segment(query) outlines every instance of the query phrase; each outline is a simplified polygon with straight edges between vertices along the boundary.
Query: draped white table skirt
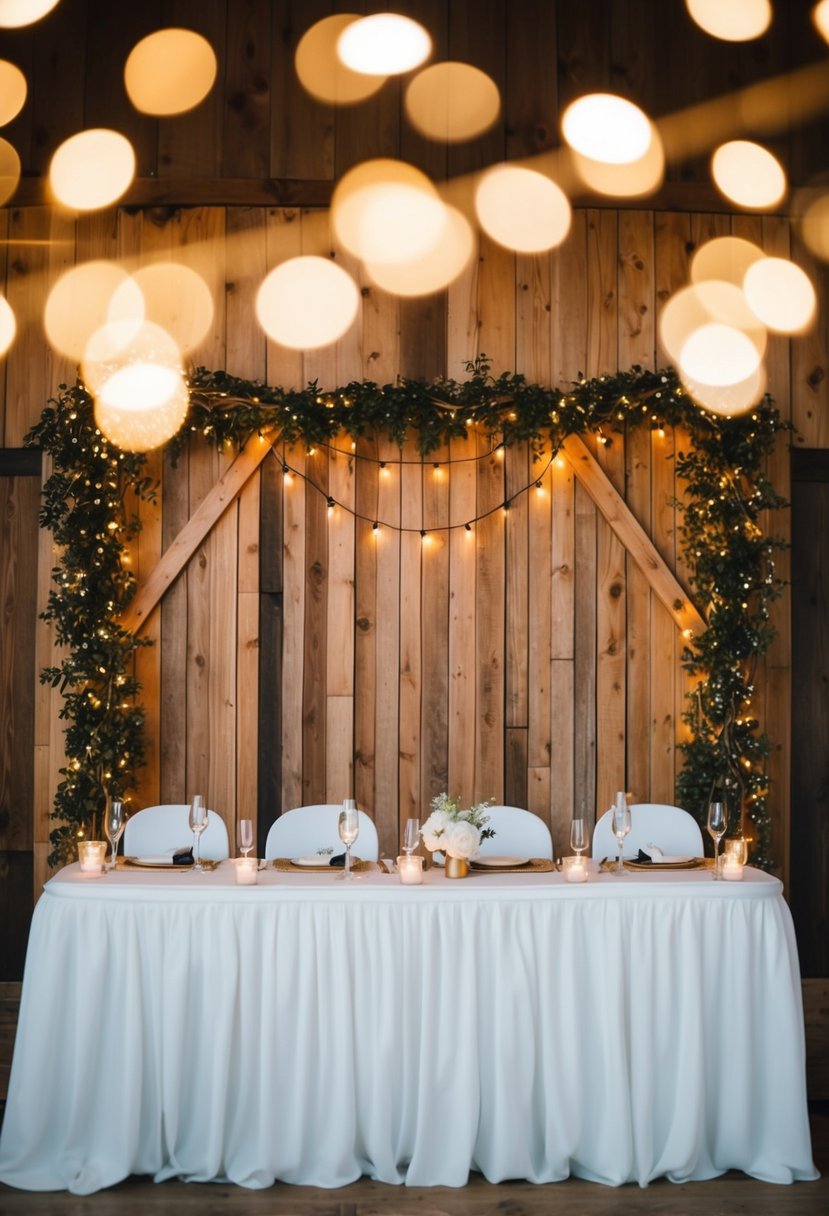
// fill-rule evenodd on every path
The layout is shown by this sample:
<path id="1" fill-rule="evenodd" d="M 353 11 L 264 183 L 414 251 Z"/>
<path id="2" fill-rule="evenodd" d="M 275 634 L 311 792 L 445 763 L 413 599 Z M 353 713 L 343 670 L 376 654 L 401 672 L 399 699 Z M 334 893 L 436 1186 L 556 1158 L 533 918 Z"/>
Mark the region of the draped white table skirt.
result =
<path id="1" fill-rule="evenodd" d="M 419 889 L 378 873 L 346 886 L 331 875 L 262 874 L 258 887 L 236 888 L 229 864 L 206 876 L 134 872 L 88 881 L 71 866 L 48 884 L 33 921 L 0 1157 L 0 1179 L 15 1187 L 90 1193 L 137 1173 L 201 1181 L 221 1178 L 254 1189 L 284 1182 L 337 1188 L 365 1175 L 386 1183 L 462 1186 L 474 1169 L 493 1182 L 513 1178 L 547 1183 L 574 1175 L 609 1184 L 709 1179 L 733 1167 L 772 1183 L 814 1178 L 807 1113 L 800 983 L 791 920 L 777 880 L 749 871 L 743 884 L 713 883 L 708 873 L 602 877 L 583 886 L 567 885 L 559 875 L 483 875 L 455 883 L 432 871 Z"/>

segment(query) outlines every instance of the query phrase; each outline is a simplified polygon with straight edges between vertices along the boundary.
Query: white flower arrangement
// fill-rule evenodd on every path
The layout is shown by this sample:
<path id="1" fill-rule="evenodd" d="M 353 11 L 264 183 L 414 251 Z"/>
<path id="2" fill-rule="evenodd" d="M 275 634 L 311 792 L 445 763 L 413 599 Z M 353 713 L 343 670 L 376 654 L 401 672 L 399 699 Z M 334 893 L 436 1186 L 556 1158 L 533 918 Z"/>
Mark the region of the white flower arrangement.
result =
<path id="1" fill-rule="evenodd" d="M 431 802 L 431 813 L 421 828 L 420 833 L 427 849 L 431 851 L 443 851 L 447 856 L 471 861 L 479 856 L 481 841 L 495 835 L 494 829 L 486 827 L 490 817 L 486 814 L 487 807 L 491 805 L 491 801 L 476 804 L 466 809 L 461 808 L 459 799 L 451 798 L 444 792 L 435 796 Z"/>

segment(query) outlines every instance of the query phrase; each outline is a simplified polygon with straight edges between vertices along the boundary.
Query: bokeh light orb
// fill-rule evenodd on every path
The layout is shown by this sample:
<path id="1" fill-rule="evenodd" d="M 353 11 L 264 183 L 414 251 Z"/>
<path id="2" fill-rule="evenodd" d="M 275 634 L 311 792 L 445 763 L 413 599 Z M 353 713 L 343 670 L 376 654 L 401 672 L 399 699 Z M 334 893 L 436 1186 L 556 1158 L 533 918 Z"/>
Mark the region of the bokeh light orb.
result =
<path id="1" fill-rule="evenodd" d="M 44 309 L 44 329 L 51 348 L 78 362 L 83 358 L 93 334 L 108 322 L 115 320 L 133 321 L 133 336 L 144 319 L 143 297 L 124 269 L 112 261 L 92 260 L 71 268 L 60 277 L 49 292 Z"/>
<path id="2" fill-rule="evenodd" d="M 13 120 L 22 109 L 27 97 L 27 84 L 25 76 L 18 66 L 6 60 L 0 60 L 0 126 L 5 125 Z"/>
<path id="3" fill-rule="evenodd" d="M 138 42 L 128 56 L 124 70 L 124 82 L 127 93 L 136 110 L 154 116 L 169 116 L 187 112 L 201 103 L 213 87 L 217 73 L 216 55 L 210 43 L 199 33 L 185 28 L 165 28 L 152 33 Z"/>
<path id="4" fill-rule="evenodd" d="M 660 339 L 670 359 L 678 366 L 682 366 L 684 348 L 692 335 L 707 325 L 715 323 L 741 332 L 756 349 L 758 360 L 764 354 L 767 343 L 767 330 L 748 306 L 742 290 L 732 283 L 708 280 L 687 286 L 674 293 L 663 308 L 659 320 Z M 746 377 L 739 375 L 739 367 L 735 366 L 728 379 L 706 380 L 705 376 L 689 372 L 707 383 L 735 383 Z"/>
<path id="5" fill-rule="evenodd" d="M 710 280 L 717 280 L 727 282 L 741 288 L 747 269 L 756 261 L 765 256 L 763 250 L 753 242 L 742 238 L 726 236 L 711 239 L 696 250 L 691 261 L 690 276 L 692 283 L 698 283 Z"/>
<path id="6" fill-rule="evenodd" d="M 482 176 L 475 193 L 475 208 L 481 226 L 494 240 L 508 248 L 523 253 L 537 253 L 553 248 L 563 241 L 569 231 L 571 220 L 571 207 L 565 194 L 552 179 L 534 170 L 518 166 L 502 165 L 493 168 Z"/>
<path id="7" fill-rule="evenodd" d="M 686 0 L 686 7 L 694 22 L 708 34 L 721 40 L 734 42 L 752 40 L 763 35 L 771 23 L 772 11 L 770 0 Z"/>
<path id="8" fill-rule="evenodd" d="M 768 328 L 776 332 L 787 334 L 796 334 L 806 331 L 814 318 L 817 305 L 816 293 L 811 281 L 802 269 L 787 259 L 775 257 L 765 257 L 753 263 L 747 270 L 743 284 L 744 294 L 749 307 Z"/>
<path id="9" fill-rule="evenodd" d="M 361 19 L 358 14 L 344 13 L 323 18 L 310 27 L 299 41 L 295 54 L 295 69 L 300 82 L 308 93 L 325 104 L 352 105 L 362 101 L 376 93 L 387 79 L 386 75 L 369 76 L 353 71 L 342 62 L 337 51 L 338 38 L 348 26 Z"/>
<path id="10" fill-rule="evenodd" d="M 562 117 L 562 133 L 567 144 L 577 152 L 590 159 L 610 164 L 620 164 L 638 161 L 646 155 L 653 137 L 653 128 L 646 114 L 632 102 L 613 94 L 593 93 L 579 98 L 567 107 Z"/>
<path id="11" fill-rule="evenodd" d="M 644 155 L 638 159 L 624 163 L 609 163 L 589 158 L 571 149 L 570 158 L 575 172 L 588 188 L 597 193 L 613 197 L 637 197 L 653 193 L 661 186 L 664 177 L 665 159 L 663 144 L 658 132 L 653 128 L 651 141 Z"/>
<path id="12" fill-rule="evenodd" d="M 400 74 L 416 68 L 426 60 L 431 52 L 432 42 L 427 30 L 412 18 L 391 12 L 381 12 L 364 17 L 348 25 L 338 39 L 337 48 L 340 59 L 349 68 L 362 74 L 386 76 Z"/>
<path id="13" fill-rule="evenodd" d="M 463 272 L 473 256 L 476 245 L 473 229 L 463 214 L 448 205 L 445 209 L 445 222 L 437 242 L 422 255 L 403 262 L 381 263 L 366 262 L 367 274 L 374 284 L 392 294 L 403 297 L 425 296 L 444 289 Z"/>
<path id="14" fill-rule="evenodd" d="M 707 385 L 695 379 L 686 373 L 682 373 L 682 382 L 697 404 L 720 416 L 736 416 L 744 413 L 760 402 L 766 390 L 767 376 L 763 363 L 745 380 L 734 384 L 724 385 Z"/>
<path id="15" fill-rule="evenodd" d="M 269 273 L 259 288 L 256 299 L 256 315 L 263 329 L 272 340 L 290 349 L 309 350 L 326 346 L 338 340 L 350 327 L 356 318 L 360 302 L 360 294 L 352 277 L 329 259 L 317 256 L 300 256 L 284 262 Z"/>
<path id="16" fill-rule="evenodd" d="M 33 24 L 55 8 L 59 0 L 0 0 L 0 28 L 18 28 Z"/>
<path id="17" fill-rule="evenodd" d="M 742 207 L 750 209 L 765 209 L 775 206 L 785 195 L 787 187 L 786 175 L 781 164 L 767 149 L 750 141 L 736 140 L 720 145 L 714 152 L 711 162 L 712 175 L 716 185 L 724 196 Z"/>
<path id="18" fill-rule="evenodd" d="M 408 118 L 414 127 L 427 138 L 452 143 L 474 138 L 491 128 L 498 118 L 501 107 L 501 99 L 497 84 L 486 73 L 467 63 L 450 61 L 435 64 L 419 72 L 410 83 L 405 94 L 405 107 Z"/>
<path id="19" fill-rule="evenodd" d="M 127 318 L 133 310 L 139 320 L 147 319 L 159 325 L 170 334 L 182 352 L 192 351 L 206 336 L 212 324 L 214 314 L 213 295 L 201 276 L 191 268 L 180 263 L 159 262 L 141 268 L 115 290 L 109 314 Z"/>
<path id="20" fill-rule="evenodd" d="M 725 386 L 742 382 L 755 373 L 760 365 L 760 356 L 755 345 L 743 331 L 720 322 L 709 322 L 695 329 L 687 338 L 680 352 L 679 362 L 680 372 L 708 385 Z"/>
<path id="21" fill-rule="evenodd" d="M 821 0 L 812 11 L 812 18 L 816 28 L 825 41 L 829 44 L 829 0 Z"/>
<path id="22" fill-rule="evenodd" d="M 6 298 L 0 295 L 0 356 L 5 355 L 12 343 L 16 334 L 16 319 L 13 311 Z"/>
<path id="23" fill-rule="evenodd" d="M 180 429 L 186 417 L 188 408 L 188 390 L 182 375 L 160 365 L 135 363 L 112 374 L 94 400 L 94 414 L 97 426 L 110 441 L 122 450 L 142 452 L 151 450 L 168 442 Z"/>
<path id="24" fill-rule="evenodd" d="M 21 176 L 21 161 L 16 149 L 6 140 L 0 137 L 0 205 L 5 204 L 10 199 L 17 189 Z"/>
<path id="25" fill-rule="evenodd" d="M 53 155 L 49 169 L 50 186 L 56 199 L 66 206 L 79 211 L 92 211 L 110 205 L 122 196 L 132 182 L 135 172 L 135 154 L 129 141 L 118 132 L 103 128 L 96 128 L 81 132 L 64 141 Z"/>
<path id="26" fill-rule="evenodd" d="M 408 262 L 427 253 L 440 238 L 446 223 L 446 209 L 430 179 L 418 169 L 402 161 L 381 158 L 360 163 L 341 178 L 334 191 L 331 207 L 332 225 L 337 238 L 348 251 L 367 262 Z"/>
<path id="27" fill-rule="evenodd" d="M 816 256 L 825 261 L 829 261 L 829 192 L 810 199 L 803 208 L 800 218 L 800 231 L 804 242 L 808 249 Z"/>
<path id="28" fill-rule="evenodd" d="M 130 366 L 158 366 L 180 374 L 183 370 L 181 355 L 173 338 L 158 325 L 146 321 L 137 325 L 133 318 L 107 321 L 91 335 L 81 360 L 81 371 L 84 382 L 94 395 L 100 395 L 105 384 L 117 373 Z"/>

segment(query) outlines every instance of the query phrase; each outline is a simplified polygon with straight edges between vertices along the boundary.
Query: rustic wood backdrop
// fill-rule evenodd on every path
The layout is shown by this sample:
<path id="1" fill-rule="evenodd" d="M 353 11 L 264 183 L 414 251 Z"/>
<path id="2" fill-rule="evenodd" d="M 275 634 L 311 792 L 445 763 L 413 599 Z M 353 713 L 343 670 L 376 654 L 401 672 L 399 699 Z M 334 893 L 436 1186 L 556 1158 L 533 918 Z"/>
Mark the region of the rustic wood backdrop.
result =
<path id="1" fill-rule="evenodd" d="M 750 47 L 715 45 L 658 0 L 579 4 L 410 0 L 397 8 L 423 20 L 436 37 L 436 55 L 468 60 L 487 70 L 503 89 L 503 122 L 472 144 L 450 149 L 421 140 L 401 117 L 400 88 L 391 81 L 372 102 L 336 113 L 304 96 L 290 66 L 296 40 L 331 4 L 165 0 L 119 7 L 92 0 L 65 0 L 41 28 L 4 34 L 0 51 L 28 71 L 31 93 L 22 115 L 3 132 L 22 154 L 25 181 L 0 217 L 0 279 L 18 320 L 18 336 L 0 372 L 0 439 L 16 450 L 49 397 L 75 370 L 47 348 L 40 320 L 46 293 L 65 268 L 92 258 L 123 258 L 139 264 L 172 255 L 198 270 L 214 291 L 215 323 L 193 362 L 285 386 L 465 374 L 465 362 L 485 352 L 496 372 L 513 369 L 547 385 L 666 361 L 656 334 L 660 308 L 687 279 L 690 253 L 708 237 L 733 232 L 797 260 L 813 278 L 824 306 L 810 335 L 769 346 L 769 385 L 800 446 L 827 448 L 826 271 L 808 256 L 786 216 L 730 216 L 707 183 L 703 159 L 672 166 L 665 189 L 645 206 L 612 207 L 582 199 L 565 245 L 547 256 L 516 256 L 484 239 L 474 264 L 445 294 L 403 303 L 364 283 L 360 320 L 336 347 L 303 356 L 268 343 L 252 318 L 255 290 L 268 268 L 297 252 L 330 254 L 359 277 L 359 269 L 331 242 L 326 207 L 335 177 L 366 156 L 401 155 L 440 179 L 554 147 L 560 110 L 572 96 L 597 86 L 633 95 L 657 117 L 821 55 L 808 33 L 808 5 L 780 5 L 771 34 Z M 675 627 L 565 464 L 556 462 L 526 494 L 467 533 L 447 526 L 483 514 L 534 478 L 526 451 L 491 457 L 474 435 L 422 463 L 381 441 L 367 439 L 354 451 L 287 454 L 300 476 L 284 481 L 281 455 L 267 460 L 201 546 L 146 628 L 157 645 L 139 655 L 151 746 L 135 804 L 183 800 L 200 788 L 233 830 L 237 818 L 253 815 L 263 829 L 282 808 L 343 797 L 351 789 L 377 821 L 384 850 L 396 848 L 399 820 L 424 811 L 438 789 L 528 806 L 549 821 L 561 850 L 573 808 L 600 815 L 621 785 L 643 799 L 672 801 L 686 685 Z M 164 22 L 200 29 L 218 50 L 221 76 L 208 100 L 191 114 L 160 122 L 136 114 L 124 94 L 120 66 L 135 40 Z M 34 684 L 34 671 L 54 658 L 50 631 L 39 623 L 30 689 L 34 766 L 30 797 L 8 755 L 0 770 L 7 851 L 34 849 L 36 890 L 46 875 L 50 805 L 62 757 L 58 694 Z M 119 208 L 78 218 L 47 204 L 43 173 L 58 142 L 84 125 L 113 125 L 130 136 L 138 156 L 138 180 Z M 684 437 L 645 428 L 595 453 L 681 581 L 672 455 Z M 233 457 L 208 452 L 197 439 L 176 468 L 153 456 L 164 490 L 131 557 L 142 581 Z M 758 676 L 756 713 L 771 735 L 775 853 L 787 872 L 790 640 L 787 597 L 776 611 L 781 633 Z M 800 183 L 816 168 L 823 127 L 812 123 L 771 141 Z M 31 534 L 21 525 L 1 561 L 5 602 L 20 602 L 32 577 Z M 44 605 L 54 556 L 48 534 L 39 535 L 36 602 Z M 10 476 L 7 512 L 31 513 L 30 479 Z M 20 634 L 3 632 L 2 662 L 21 687 Z M 782 443 L 769 468 L 777 489 L 788 494 L 789 453 Z M 378 539 L 351 511 L 384 521 Z"/>

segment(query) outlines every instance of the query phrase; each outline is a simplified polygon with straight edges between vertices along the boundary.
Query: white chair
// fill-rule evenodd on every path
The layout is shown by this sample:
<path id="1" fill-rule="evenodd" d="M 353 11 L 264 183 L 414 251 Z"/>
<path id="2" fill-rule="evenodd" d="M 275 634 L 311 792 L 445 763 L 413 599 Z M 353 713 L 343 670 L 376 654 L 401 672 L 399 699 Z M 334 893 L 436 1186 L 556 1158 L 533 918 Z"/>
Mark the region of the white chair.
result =
<path id="1" fill-rule="evenodd" d="M 194 844 L 194 837 L 188 821 L 189 804 L 167 804 L 148 807 L 130 816 L 127 820 L 123 838 L 125 856 L 146 856 L 162 853 L 173 849 Z M 229 858 L 229 841 L 226 825 L 216 811 L 208 810 L 208 825 L 201 835 L 200 846 L 200 856 L 207 860 L 220 861 Z"/>
<path id="2" fill-rule="evenodd" d="M 496 805 L 488 808 L 489 822 L 486 826 L 495 830 L 496 835 L 483 841 L 480 850 L 481 856 L 507 856 L 552 859 L 554 855 L 552 838 L 549 827 L 537 814 L 524 809 L 503 805 Z"/>
<path id="3" fill-rule="evenodd" d="M 341 804 L 317 804 L 292 809 L 282 813 L 270 827 L 265 844 L 265 859 L 313 856 L 320 848 L 332 848 L 336 854 L 345 850 L 338 833 L 338 818 L 342 808 Z M 377 861 L 379 854 L 378 834 L 374 822 L 364 811 L 358 809 L 359 831 L 357 839 L 352 847 L 353 855 L 367 861 Z"/>
<path id="4" fill-rule="evenodd" d="M 641 848 L 645 849 L 652 844 L 661 849 L 665 855 L 704 856 L 703 837 L 697 821 L 686 811 L 670 804 L 631 804 L 631 830 L 625 840 L 623 856 L 627 858 L 635 858 Z M 613 858 L 618 856 L 618 847 L 612 829 L 612 810 L 607 810 L 595 824 L 592 842 L 592 857 L 597 858 Z"/>

